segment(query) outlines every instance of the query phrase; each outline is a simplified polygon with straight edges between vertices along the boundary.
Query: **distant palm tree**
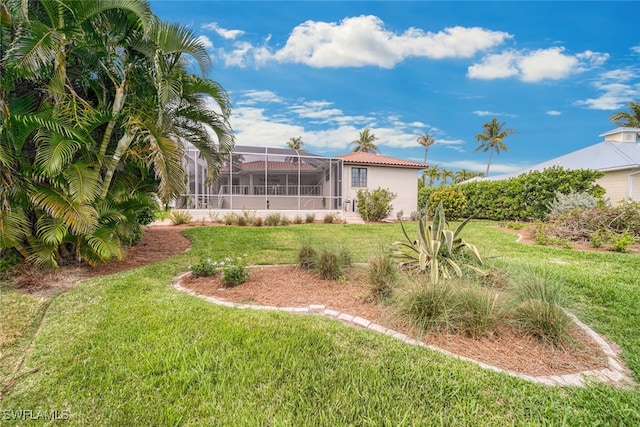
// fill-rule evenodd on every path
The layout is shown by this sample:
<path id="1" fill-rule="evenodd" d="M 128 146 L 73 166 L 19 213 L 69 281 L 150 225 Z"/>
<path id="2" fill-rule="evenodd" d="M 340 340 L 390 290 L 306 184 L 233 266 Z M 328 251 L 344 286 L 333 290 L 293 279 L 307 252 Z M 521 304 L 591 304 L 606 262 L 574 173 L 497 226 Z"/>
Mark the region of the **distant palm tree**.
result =
<path id="1" fill-rule="evenodd" d="M 610 116 L 609 120 L 613 122 L 617 125 L 623 127 L 640 127 L 640 102 L 629 102 L 628 105 L 631 111 L 629 112 L 617 112 Z"/>
<path id="2" fill-rule="evenodd" d="M 302 138 L 301 136 L 299 137 L 291 137 L 287 143 L 287 146 L 291 149 L 299 151 L 305 151 L 307 150 L 303 148 L 304 142 L 303 143 Z"/>
<path id="3" fill-rule="evenodd" d="M 429 168 L 423 173 L 423 177 L 425 176 L 429 178 L 429 187 L 433 187 L 434 182 L 441 177 L 441 172 L 440 168 L 436 165 L 432 165 L 434 166 L 429 166 Z"/>
<path id="4" fill-rule="evenodd" d="M 483 175 L 482 173 L 478 172 L 469 171 L 469 170 L 463 168 L 457 172 L 455 178 L 454 183 L 460 183 L 475 177 L 482 177 Z"/>
<path id="5" fill-rule="evenodd" d="M 352 152 L 360 152 L 375 153 L 379 153 L 380 151 L 374 141 L 378 139 L 371 131 L 369 128 L 366 128 L 360 132 L 359 139 L 352 141 L 351 145 L 354 145 Z"/>
<path id="6" fill-rule="evenodd" d="M 422 146 L 425 148 L 424 161 L 422 162 L 426 164 L 429 147 L 435 143 L 435 141 L 429 134 L 425 133 L 417 138 L 417 142 Z"/>
<path id="7" fill-rule="evenodd" d="M 483 133 L 477 134 L 475 138 L 476 140 L 481 142 L 474 152 L 481 150 L 485 152 L 489 151 L 490 153 L 485 176 L 488 176 L 492 158 L 494 151 L 499 154 L 501 150 L 508 151 L 508 147 L 504 143 L 505 138 L 510 135 L 516 133 L 516 131 L 512 129 L 503 129 L 503 126 L 507 123 L 499 123 L 495 117 L 489 122 L 483 124 Z"/>
<path id="8" fill-rule="evenodd" d="M 440 175 L 443 181 L 442 181 L 441 185 L 446 185 L 449 178 L 451 178 L 452 183 L 455 181 L 456 175 L 454 171 L 446 169 L 443 169 Z"/>

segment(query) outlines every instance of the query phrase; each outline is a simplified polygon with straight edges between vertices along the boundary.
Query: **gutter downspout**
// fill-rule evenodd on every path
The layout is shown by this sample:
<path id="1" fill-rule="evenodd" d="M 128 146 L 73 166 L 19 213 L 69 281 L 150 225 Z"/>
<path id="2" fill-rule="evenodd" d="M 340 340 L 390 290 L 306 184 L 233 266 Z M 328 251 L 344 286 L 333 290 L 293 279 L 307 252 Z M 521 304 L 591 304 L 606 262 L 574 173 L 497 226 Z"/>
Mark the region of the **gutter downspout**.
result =
<path id="1" fill-rule="evenodd" d="M 633 176 L 639 174 L 640 174 L 640 170 L 637 170 L 637 171 L 629 173 L 628 178 L 628 185 L 627 196 L 628 198 L 632 198 L 633 190 L 632 192 L 633 186 Z"/>

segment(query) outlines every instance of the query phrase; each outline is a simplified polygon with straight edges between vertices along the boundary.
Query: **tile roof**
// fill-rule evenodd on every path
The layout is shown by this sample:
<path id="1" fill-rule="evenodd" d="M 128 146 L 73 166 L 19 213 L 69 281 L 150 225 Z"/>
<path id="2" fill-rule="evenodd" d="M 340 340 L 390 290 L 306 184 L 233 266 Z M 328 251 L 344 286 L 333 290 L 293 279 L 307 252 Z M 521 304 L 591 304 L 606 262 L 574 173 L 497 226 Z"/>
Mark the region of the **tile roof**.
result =
<path id="1" fill-rule="evenodd" d="M 425 169 L 429 167 L 426 164 L 407 160 L 399 159 L 382 155 L 364 152 L 354 152 L 342 155 L 336 157 L 343 159 L 344 164 L 371 165 L 375 166 L 392 167 L 419 169 Z"/>

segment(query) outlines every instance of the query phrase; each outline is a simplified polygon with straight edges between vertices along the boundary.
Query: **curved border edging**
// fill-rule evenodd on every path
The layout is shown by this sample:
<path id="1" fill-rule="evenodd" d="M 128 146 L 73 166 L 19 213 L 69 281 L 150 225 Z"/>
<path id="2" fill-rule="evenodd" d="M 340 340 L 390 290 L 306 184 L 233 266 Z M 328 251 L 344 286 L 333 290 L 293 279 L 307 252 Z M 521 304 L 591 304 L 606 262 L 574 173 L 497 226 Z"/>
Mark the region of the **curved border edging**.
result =
<path id="1" fill-rule="evenodd" d="M 627 375 L 627 371 L 610 345 L 598 334 L 582 322 L 573 314 L 565 310 L 565 312 L 579 328 L 589 336 L 601 349 L 607 357 L 608 367 L 604 369 L 584 371 L 572 374 L 544 376 L 532 376 L 501 368 L 463 356 L 458 355 L 433 345 L 429 345 L 411 338 L 404 334 L 374 323 L 366 319 L 337 311 L 320 304 L 313 304 L 297 307 L 281 307 L 234 303 L 215 297 L 203 295 L 182 286 L 182 280 L 190 276 L 191 272 L 185 272 L 175 277 L 173 281 L 173 287 L 177 290 L 202 299 L 213 304 L 238 309 L 250 309 L 268 311 L 280 311 L 301 314 L 321 315 L 341 321 L 352 326 L 357 326 L 383 334 L 388 335 L 410 345 L 414 345 L 433 350 L 458 359 L 476 364 L 482 368 L 506 374 L 536 383 L 551 386 L 566 386 L 585 387 L 594 381 L 620 387 L 629 387 L 635 384 L 632 378 Z"/>

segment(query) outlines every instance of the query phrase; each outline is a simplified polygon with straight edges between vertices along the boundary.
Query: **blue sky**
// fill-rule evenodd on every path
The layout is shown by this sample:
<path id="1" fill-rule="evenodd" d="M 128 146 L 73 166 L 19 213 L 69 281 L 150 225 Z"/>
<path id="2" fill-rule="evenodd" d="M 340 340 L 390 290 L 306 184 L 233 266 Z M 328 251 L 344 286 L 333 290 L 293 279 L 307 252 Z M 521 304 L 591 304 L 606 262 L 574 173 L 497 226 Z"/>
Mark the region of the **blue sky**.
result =
<path id="1" fill-rule="evenodd" d="M 504 140 L 510 149 L 493 158 L 490 175 L 515 171 L 601 141 L 600 134 L 616 127 L 608 118 L 614 112 L 628 110 L 626 103 L 640 101 L 640 2 L 445 2 L 358 1 L 302 2 L 267 1 L 263 2 L 151 0 L 152 10 L 163 20 L 189 26 L 205 43 L 215 66 L 208 76 L 219 82 L 229 93 L 233 106 L 231 121 L 239 145 L 284 147 L 289 138 L 301 136 L 308 151 L 324 155 L 339 155 L 351 150 L 350 144 L 366 126 L 372 129 L 383 155 L 422 161 L 425 152 L 415 139 L 427 132 L 437 141 L 429 150 L 428 163 L 455 170 L 462 168 L 484 172 L 489 153 L 473 152 L 477 146 L 475 136 L 482 131 L 482 124 L 495 117 L 517 133 Z"/>

